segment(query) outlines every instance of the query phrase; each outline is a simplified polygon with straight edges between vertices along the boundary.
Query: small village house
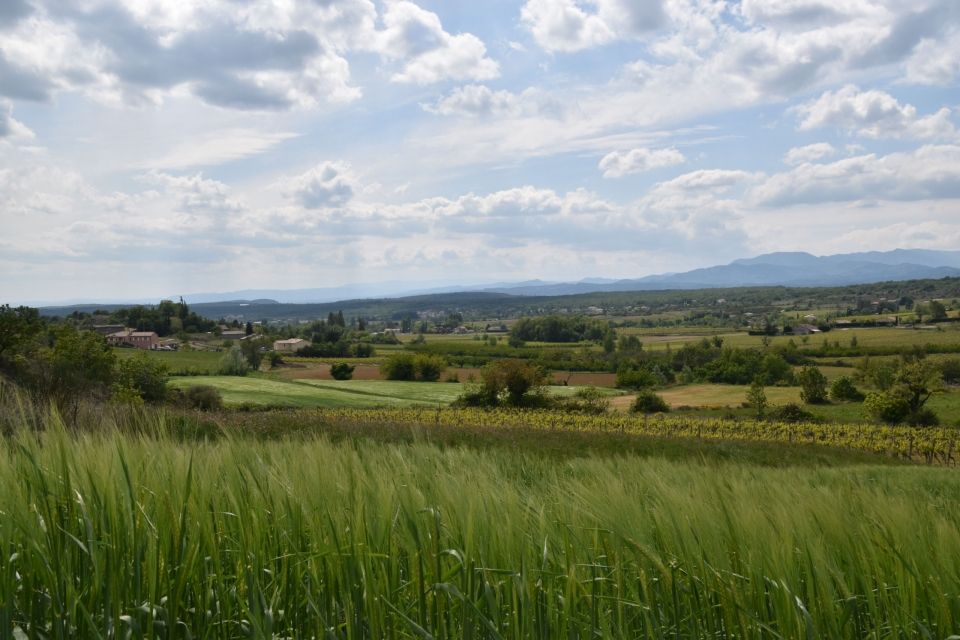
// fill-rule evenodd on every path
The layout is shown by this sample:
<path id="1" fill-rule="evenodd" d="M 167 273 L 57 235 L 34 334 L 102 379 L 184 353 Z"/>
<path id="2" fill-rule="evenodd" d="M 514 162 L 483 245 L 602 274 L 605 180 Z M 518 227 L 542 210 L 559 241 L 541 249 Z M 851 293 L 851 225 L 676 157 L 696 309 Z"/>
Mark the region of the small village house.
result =
<path id="1" fill-rule="evenodd" d="M 294 353 L 298 350 L 308 345 L 308 342 L 301 338 L 291 338 L 274 341 L 273 346 L 274 351 L 281 353 Z"/>
<path id="2" fill-rule="evenodd" d="M 106 336 L 107 343 L 112 346 L 127 347 L 131 347 L 148 350 L 155 349 L 159 342 L 159 337 L 156 332 L 136 331 L 132 329 L 126 328 L 120 331 L 112 333 Z"/>

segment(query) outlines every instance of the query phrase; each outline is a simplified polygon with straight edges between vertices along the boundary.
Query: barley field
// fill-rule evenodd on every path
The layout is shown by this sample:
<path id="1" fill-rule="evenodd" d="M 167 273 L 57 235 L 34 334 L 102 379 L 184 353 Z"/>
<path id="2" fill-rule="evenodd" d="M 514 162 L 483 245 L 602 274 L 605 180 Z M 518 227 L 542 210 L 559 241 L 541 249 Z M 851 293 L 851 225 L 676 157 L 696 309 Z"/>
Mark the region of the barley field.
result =
<path id="1" fill-rule="evenodd" d="M 766 469 L 747 465 L 686 463 L 628 457 L 588 457 L 560 462 L 531 453 L 350 441 L 336 443 L 320 438 L 267 442 L 245 439 L 190 442 L 109 432 L 77 436 L 51 423 L 45 433 L 16 435 L 0 452 L 0 541 L 0 625 L 18 637 L 231 638 L 698 638 L 702 637 L 785 638 L 946 637 L 958 631 L 960 605 L 960 476 L 944 468 L 878 467 Z"/>

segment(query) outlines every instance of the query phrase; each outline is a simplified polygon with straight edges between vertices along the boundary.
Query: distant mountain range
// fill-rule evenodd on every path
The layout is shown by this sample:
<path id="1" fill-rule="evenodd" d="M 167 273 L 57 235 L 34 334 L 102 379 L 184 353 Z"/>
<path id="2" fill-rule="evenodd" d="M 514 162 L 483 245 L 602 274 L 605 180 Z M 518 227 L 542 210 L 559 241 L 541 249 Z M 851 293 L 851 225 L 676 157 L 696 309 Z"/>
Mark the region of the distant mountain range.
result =
<path id="1" fill-rule="evenodd" d="M 818 256 L 801 252 L 783 252 L 766 254 L 754 258 L 737 260 L 729 264 L 683 272 L 612 281 L 585 280 L 573 283 L 558 283 L 526 284 L 486 287 L 479 290 L 531 296 L 550 295 L 567 295 L 580 293 L 680 289 L 726 288 L 744 286 L 832 286 L 918 279 L 934 279 L 960 276 L 960 251 L 907 250 L 899 249 L 888 252 L 871 252 Z"/>
<path id="2" fill-rule="evenodd" d="M 320 289 L 239 291 L 217 294 L 197 294 L 185 297 L 188 302 L 209 302 L 244 299 L 268 299 L 283 303 L 316 303 L 367 297 L 392 297 L 472 291 L 510 294 L 518 296 L 548 296 L 586 293 L 678 289 L 724 288 L 743 286 L 838 286 L 851 284 L 960 276 L 960 251 L 911 250 L 898 249 L 887 252 L 869 252 L 819 256 L 801 252 L 777 252 L 735 261 L 729 264 L 676 273 L 653 275 L 635 279 L 588 278 L 573 282 L 533 280 L 520 282 L 506 282 L 472 285 L 459 285 L 403 289 L 397 282 Z"/>
<path id="3" fill-rule="evenodd" d="M 819 256 L 801 252 L 779 252 L 734 261 L 727 264 L 678 273 L 669 273 L 629 279 L 588 278 L 573 282 L 537 280 L 457 285 L 442 285 L 426 283 L 387 282 L 292 290 L 256 289 L 218 293 L 200 293 L 182 296 L 191 304 L 224 302 L 265 304 L 276 303 L 296 304 L 327 303 L 348 300 L 403 297 L 466 292 L 498 293 L 514 296 L 555 296 L 602 292 L 652 291 L 675 289 L 729 288 L 744 286 L 782 286 L 801 287 L 838 286 L 890 281 L 960 277 L 960 251 L 943 251 L 912 249 L 898 249 L 887 252 L 869 252 Z M 131 300 L 125 304 L 144 303 Z M 94 303 L 84 300 L 86 306 Z"/>

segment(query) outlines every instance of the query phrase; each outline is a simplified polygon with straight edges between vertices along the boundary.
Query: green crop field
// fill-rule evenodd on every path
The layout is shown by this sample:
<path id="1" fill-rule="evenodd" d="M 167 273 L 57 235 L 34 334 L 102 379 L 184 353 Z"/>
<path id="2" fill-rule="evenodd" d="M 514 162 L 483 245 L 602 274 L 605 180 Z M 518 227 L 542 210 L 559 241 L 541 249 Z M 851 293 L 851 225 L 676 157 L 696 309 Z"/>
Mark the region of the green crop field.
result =
<path id="1" fill-rule="evenodd" d="M 184 388 L 197 385 L 210 385 L 216 387 L 222 394 L 225 404 L 234 406 L 246 404 L 265 406 L 349 408 L 423 406 L 448 405 L 463 393 L 464 385 L 459 383 L 351 380 L 343 381 L 309 379 L 305 380 L 283 381 L 257 376 L 244 377 L 222 376 L 173 378 L 170 383 L 173 388 Z M 567 386 L 552 386 L 547 389 L 552 395 L 563 396 L 573 395 L 583 387 Z M 613 396 L 622 393 L 611 389 L 603 389 L 602 393 Z"/>
<path id="2" fill-rule="evenodd" d="M 391 445 L 363 439 L 334 442 L 315 435 L 269 442 L 242 436 L 186 442 L 156 433 L 156 424 L 189 424 L 148 412 L 115 419 L 104 413 L 99 432 L 66 432 L 55 416 L 40 417 L 41 433 L 23 431 L 0 450 L 0 535 L 0 615 L 5 633 L 13 637 L 88 638 L 707 638 L 945 638 L 960 631 L 960 480 L 954 469 L 877 465 L 763 467 L 744 462 L 709 462 L 702 456 L 677 461 L 628 455 L 558 459 L 515 448 L 438 447 L 423 440 Z M 141 435 L 126 435 L 109 427 L 112 419 Z"/>
<path id="3" fill-rule="evenodd" d="M 843 347 L 848 347 L 855 336 L 858 345 L 862 347 L 904 348 L 927 345 L 946 346 L 960 345 L 960 327 L 950 326 L 942 329 L 878 328 L 839 329 L 809 336 L 776 336 L 769 338 L 770 346 L 785 346 L 792 340 L 799 348 L 819 348 L 826 339 L 831 346 L 837 341 Z M 764 336 L 749 334 L 745 332 L 720 332 L 711 330 L 689 329 L 677 331 L 622 329 L 621 334 L 638 336 L 646 349 L 654 350 L 675 349 L 681 348 L 683 344 L 717 336 L 723 338 L 725 347 L 755 348 L 763 346 Z"/>
<path id="4" fill-rule="evenodd" d="M 749 387 L 740 385 L 692 384 L 664 388 L 657 391 L 672 408 L 689 408 L 696 414 L 706 416 L 726 415 L 729 409 L 735 410 L 734 414 L 743 417 L 755 416 L 755 410 L 743 407 Z M 816 417 L 836 423 L 856 423 L 870 420 L 865 413 L 861 402 L 830 402 L 825 404 L 805 405 L 800 400 L 800 387 L 765 387 L 765 393 L 771 407 L 796 402 Z M 950 388 L 933 395 L 925 406 L 938 415 L 944 425 L 960 426 L 960 390 Z M 619 405 L 628 406 L 625 401 Z"/>
<path id="5" fill-rule="evenodd" d="M 127 348 L 114 348 L 114 352 L 118 358 L 128 358 L 145 353 L 149 358 L 163 363 L 172 375 L 206 375 L 216 373 L 219 369 L 219 364 L 224 355 L 223 352 L 193 350 L 187 351 L 149 351 Z"/>
<path id="6" fill-rule="evenodd" d="M 871 328 L 839 329 L 809 336 L 809 340 L 805 343 L 802 336 L 779 336 L 771 339 L 771 345 L 786 345 L 791 339 L 800 347 L 808 346 L 815 348 L 821 346 L 826 339 L 831 345 L 837 341 L 843 347 L 849 346 L 854 336 L 858 345 L 862 347 L 906 347 L 928 345 L 960 345 L 960 329 L 952 326 L 944 329 L 935 330 L 904 328 Z M 753 336 L 743 333 L 724 336 L 724 344 L 728 346 L 741 347 L 757 347 L 762 345 L 763 336 Z"/>

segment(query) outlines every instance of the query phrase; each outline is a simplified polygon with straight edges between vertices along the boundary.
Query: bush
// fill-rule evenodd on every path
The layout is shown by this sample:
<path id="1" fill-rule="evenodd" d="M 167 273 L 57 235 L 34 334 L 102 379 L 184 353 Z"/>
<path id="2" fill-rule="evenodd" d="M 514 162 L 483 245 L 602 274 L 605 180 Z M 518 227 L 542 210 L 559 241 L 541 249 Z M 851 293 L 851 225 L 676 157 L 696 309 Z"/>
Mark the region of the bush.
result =
<path id="1" fill-rule="evenodd" d="M 941 361 L 940 366 L 944 382 L 951 384 L 960 384 L 960 358 L 951 358 L 946 360 Z"/>
<path id="2" fill-rule="evenodd" d="M 414 359 L 414 365 L 415 375 L 418 380 L 434 382 L 438 380 L 447 367 L 447 362 L 442 356 L 427 354 L 417 354 Z"/>
<path id="3" fill-rule="evenodd" d="M 748 390 L 746 400 L 746 406 L 753 408 L 756 413 L 757 419 L 763 419 L 769 403 L 766 395 L 763 381 L 761 377 L 757 376 Z"/>
<path id="4" fill-rule="evenodd" d="M 911 425 L 918 427 L 932 427 L 940 425 L 940 420 L 937 414 L 930 409 L 924 408 L 907 415 L 906 422 Z"/>
<path id="5" fill-rule="evenodd" d="M 380 369 L 381 374 L 388 380 L 406 380 L 411 381 L 416 379 L 416 370 L 414 362 L 414 355 L 409 353 L 397 353 L 391 355 L 381 364 Z"/>
<path id="6" fill-rule="evenodd" d="M 203 411 L 210 411 L 222 409 L 223 405 L 222 395 L 218 389 L 209 385 L 197 385 L 188 388 L 184 394 L 184 397 L 188 405 L 192 408 Z"/>
<path id="7" fill-rule="evenodd" d="M 774 421 L 791 423 L 812 422 L 820 421 L 815 415 L 804 409 L 799 405 L 794 403 L 790 403 L 785 405 L 775 407 L 767 413 L 767 418 Z"/>
<path id="8" fill-rule="evenodd" d="M 823 404 L 827 402 L 828 389 L 827 388 L 828 382 L 826 378 L 818 368 L 814 367 L 804 367 L 796 377 L 801 387 L 801 398 L 805 403 L 812 404 Z"/>
<path id="9" fill-rule="evenodd" d="M 332 377 L 336 380 L 351 380 L 355 367 L 347 363 L 335 363 L 331 365 L 330 372 Z"/>
<path id="10" fill-rule="evenodd" d="M 656 413 L 666 413 L 670 411 L 670 407 L 662 397 L 650 390 L 644 390 L 639 393 L 631 408 L 631 411 L 637 413 L 651 414 Z"/>
<path id="11" fill-rule="evenodd" d="M 610 400 L 604 393 L 595 387 L 587 387 L 577 391 L 572 397 L 560 399 L 556 401 L 556 407 L 565 411 L 583 413 L 593 415 L 601 415 L 607 413 L 610 407 Z"/>
<path id="12" fill-rule="evenodd" d="M 618 388 L 633 389 L 639 389 L 656 386 L 660 381 L 657 376 L 648 370 L 632 368 L 627 365 L 623 365 L 617 370 L 616 379 L 616 385 Z"/>
<path id="13" fill-rule="evenodd" d="M 364 342 L 360 342 L 353 345 L 352 348 L 353 357 L 364 358 L 373 357 L 375 354 L 375 350 L 372 344 Z M 395 336 L 394 339 L 396 341 Z"/>
<path id="14" fill-rule="evenodd" d="M 248 373 L 248 362 L 244 354 L 239 346 L 232 346 L 228 352 L 220 359 L 218 371 L 221 375 L 244 376 Z"/>
<path id="15" fill-rule="evenodd" d="M 830 399 L 840 402 L 844 401 L 859 402 L 864 400 L 865 396 L 855 385 L 852 379 L 848 376 L 841 376 L 832 383 L 829 390 Z"/>
<path id="16" fill-rule="evenodd" d="M 911 410 L 908 399 L 903 395 L 892 390 L 885 392 L 872 392 L 867 394 L 864 401 L 864 410 L 870 418 L 890 424 L 897 424 L 905 421 Z"/>
<path id="17" fill-rule="evenodd" d="M 549 403 L 545 393 L 546 372 L 541 368 L 523 360 L 502 360 L 488 363 L 481 371 L 481 381 L 479 385 L 468 390 L 455 403 L 460 406 L 485 406 L 490 407 L 502 404 L 518 407 L 543 407 Z"/>
<path id="18" fill-rule="evenodd" d="M 128 401 L 135 397 L 148 402 L 161 402 L 166 398 L 167 368 L 163 363 L 151 358 L 144 352 L 139 352 L 130 358 L 120 360 L 117 364 L 114 383 L 115 393 L 118 399 Z"/>
<path id="19" fill-rule="evenodd" d="M 416 355 L 408 353 L 398 353 L 392 355 L 381 365 L 380 370 L 387 380 L 404 380 L 411 381 L 415 380 L 431 382 L 438 381 L 447 367 L 447 362 L 442 356 L 422 353 Z"/>

